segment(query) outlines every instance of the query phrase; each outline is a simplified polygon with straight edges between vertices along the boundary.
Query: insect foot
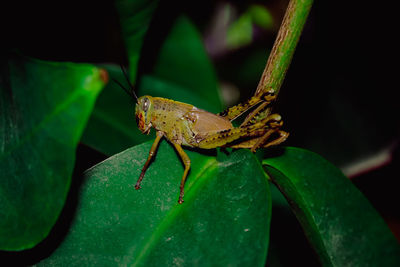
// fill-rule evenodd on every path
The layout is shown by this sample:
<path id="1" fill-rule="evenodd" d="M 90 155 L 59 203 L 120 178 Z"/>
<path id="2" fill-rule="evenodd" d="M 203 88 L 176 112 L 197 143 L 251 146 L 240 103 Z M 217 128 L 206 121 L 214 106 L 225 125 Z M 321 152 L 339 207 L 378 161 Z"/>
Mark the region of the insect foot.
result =
<path id="1" fill-rule="evenodd" d="M 140 176 L 135 185 L 135 189 L 137 190 L 141 188 L 140 184 L 144 177 L 146 169 L 144 168 L 142 171 Z"/>
<path id="2" fill-rule="evenodd" d="M 136 191 L 137 190 L 141 188 L 140 183 L 137 182 L 135 186 Z"/>
<path id="3" fill-rule="evenodd" d="M 271 102 L 276 99 L 276 97 L 275 90 L 271 89 L 268 90 L 261 95 L 261 97 L 264 101 Z"/>

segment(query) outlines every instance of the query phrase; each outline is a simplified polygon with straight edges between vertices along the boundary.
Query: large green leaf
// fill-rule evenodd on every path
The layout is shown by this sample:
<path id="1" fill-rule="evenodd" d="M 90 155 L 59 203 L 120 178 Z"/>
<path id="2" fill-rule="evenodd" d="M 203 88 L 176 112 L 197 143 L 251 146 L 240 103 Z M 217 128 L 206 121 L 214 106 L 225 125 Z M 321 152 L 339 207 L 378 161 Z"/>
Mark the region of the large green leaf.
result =
<path id="1" fill-rule="evenodd" d="M 343 266 L 400 266 L 400 248 L 398 243 L 383 220 L 369 202 L 337 168 L 318 155 L 302 149 L 289 147 L 284 149 L 283 153 L 275 157 L 269 158 L 263 161 L 266 171 L 288 199 L 307 236 L 312 244 L 324 265 Z"/>
<path id="2" fill-rule="evenodd" d="M 116 0 L 116 5 L 119 15 L 123 35 L 130 64 L 130 74 L 132 81 L 136 80 L 137 69 L 144 38 L 148 29 L 153 14 L 158 4 L 159 0 Z"/>
<path id="3" fill-rule="evenodd" d="M 112 157 L 87 171 L 85 180 L 82 186 L 75 218 L 66 239 L 50 257 L 42 262 L 43 265 L 94 266 L 130 265 L 151 266 L 194 265 L 241 266 L 264 266 L 268 243 L 271 204 L 268 184 L 261 166 L 252 154 L 246 150 L 235 151 L 228 156 L 221 153 L 218 157 L 187 151 L 192 163 L 192 168 L 185 187 L 186 192 L 183 204 L 178 204 L 179 186 L 183 168 L 179 158 L 170 144 L 162 141 L 155 160 L 150 166 L 139 190 L 133 188 L 150 149 L 151 142 L 134 147 Z"/>
<path id="4" fill-rule="evenodd" d="M 46 237 L 56 220 L 63 206 L 67 194 L 74 165 L 76 147 L 93 106 L 97 95 L 104 84 L 104 76 L 105 72 L 91 65 L 80 64 L 47 62 L 31 59 L 14 54 L 1 62 L 0 85 L 0 231 L 0 250 L 20 250 L 32 247 Z"/>

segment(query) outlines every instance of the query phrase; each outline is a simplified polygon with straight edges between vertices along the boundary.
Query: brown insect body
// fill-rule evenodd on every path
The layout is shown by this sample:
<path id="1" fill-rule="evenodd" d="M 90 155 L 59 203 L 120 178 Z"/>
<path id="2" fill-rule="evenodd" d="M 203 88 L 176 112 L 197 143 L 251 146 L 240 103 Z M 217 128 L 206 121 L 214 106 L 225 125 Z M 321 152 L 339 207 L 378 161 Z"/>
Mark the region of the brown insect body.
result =
<path id="1" fill-rule="evenodd" d="M 149 107 L 147 112 L 149 117 L 146 121 L 146 114 L 141 115 L 140 111 L 136 116 L 143 121 L 138 123 L 142 126 L 142 132 L 146 133 L 152 127 L 159 131 L 161 131 L 166 138 L 173 143 L 192 147 L 209 148 L 215 148 L 215 146 L 210 147 L 205 145 L 200 141 L 204 140 L 207 136 L 226 130 L 232 129 L 233 125 L 228 119 L 198 108 L 192 105 L 163 98 L 147 96 L 144 96 L 138 99 L 139 105 L 149 102 Z"/>

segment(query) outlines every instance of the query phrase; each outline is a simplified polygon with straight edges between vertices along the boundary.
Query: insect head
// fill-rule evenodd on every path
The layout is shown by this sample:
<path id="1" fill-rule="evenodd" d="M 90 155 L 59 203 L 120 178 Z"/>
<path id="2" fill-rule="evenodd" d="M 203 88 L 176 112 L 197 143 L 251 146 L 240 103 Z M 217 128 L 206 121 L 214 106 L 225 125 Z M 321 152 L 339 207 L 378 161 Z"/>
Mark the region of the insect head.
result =
<path id="1" fill-rule="evenodd" d="M 135 116 L 138 127 L 142 133 L 147 134 L 151 133 L 150 132 L 151 124 L 151 114 L 150 116 L 153 107 L 152 104 L 152 98 L 149 96 L 143 96 L 139 98 L 138 98 L 135 110 Z"/>

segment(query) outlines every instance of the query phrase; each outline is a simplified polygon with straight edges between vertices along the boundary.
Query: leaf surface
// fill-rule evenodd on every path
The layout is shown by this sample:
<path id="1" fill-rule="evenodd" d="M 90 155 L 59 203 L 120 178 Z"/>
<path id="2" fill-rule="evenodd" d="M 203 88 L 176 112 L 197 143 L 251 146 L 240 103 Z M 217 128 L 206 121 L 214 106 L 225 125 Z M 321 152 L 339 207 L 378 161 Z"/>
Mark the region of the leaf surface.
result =
<path id="1" fill-rule="evenodd" d="M 80 199 L 75 218 L 68 236 L 51 257 L 42 262 L 43 265 L 63 264 L 84 266 L 103 265 L 163 266 L 170 265 L 191 265 L 195 264 L 224 266 L 231 265 L 264 266 L 268 243 L 271 206 L 269 188 L 263 170 L 252 154 L 246 150 L 237 151 L 228 156 L 221 154 L 217 157 L 195 152 L 187 151 L 192 163 L 191 171 L 185 187 L 184 204 L 178 205 L 179 185 L 183 170 L 178 157 L 171 145 L 163 140 L 157 153 L 155 161 L 149 167 L 140 190 L 135 190 L 134 186 L 152 143 L 145 143 L 117 154 L 87 171 L 85 181 L 81 189 Z"/>
<path id="2" fill-rule="evenodd" d="M 47 62 L 36 60 L 13 54 L 1 63 L 0 84 L 0 216 L 0 250 L 20 250 L 30 248 L 46 237 L 56 220 L 64 204 L 68 190 L 74 165 L 76 147 L 98 94 L 105 83 L 105 72 L 91 65 L 81 64 Z"/>
<path id="3" fill-rule="evenodd" d="M 287 147 L 280 155 L 266 159 L 263 163 L 268 174 L 287 198 L 313 247 L 324 265 L 343 266 L 400 266 L 400 249 L 397 241 L 381 217 L 356 187 L 337 168 L 317 154 L 299 148 Z"/>

